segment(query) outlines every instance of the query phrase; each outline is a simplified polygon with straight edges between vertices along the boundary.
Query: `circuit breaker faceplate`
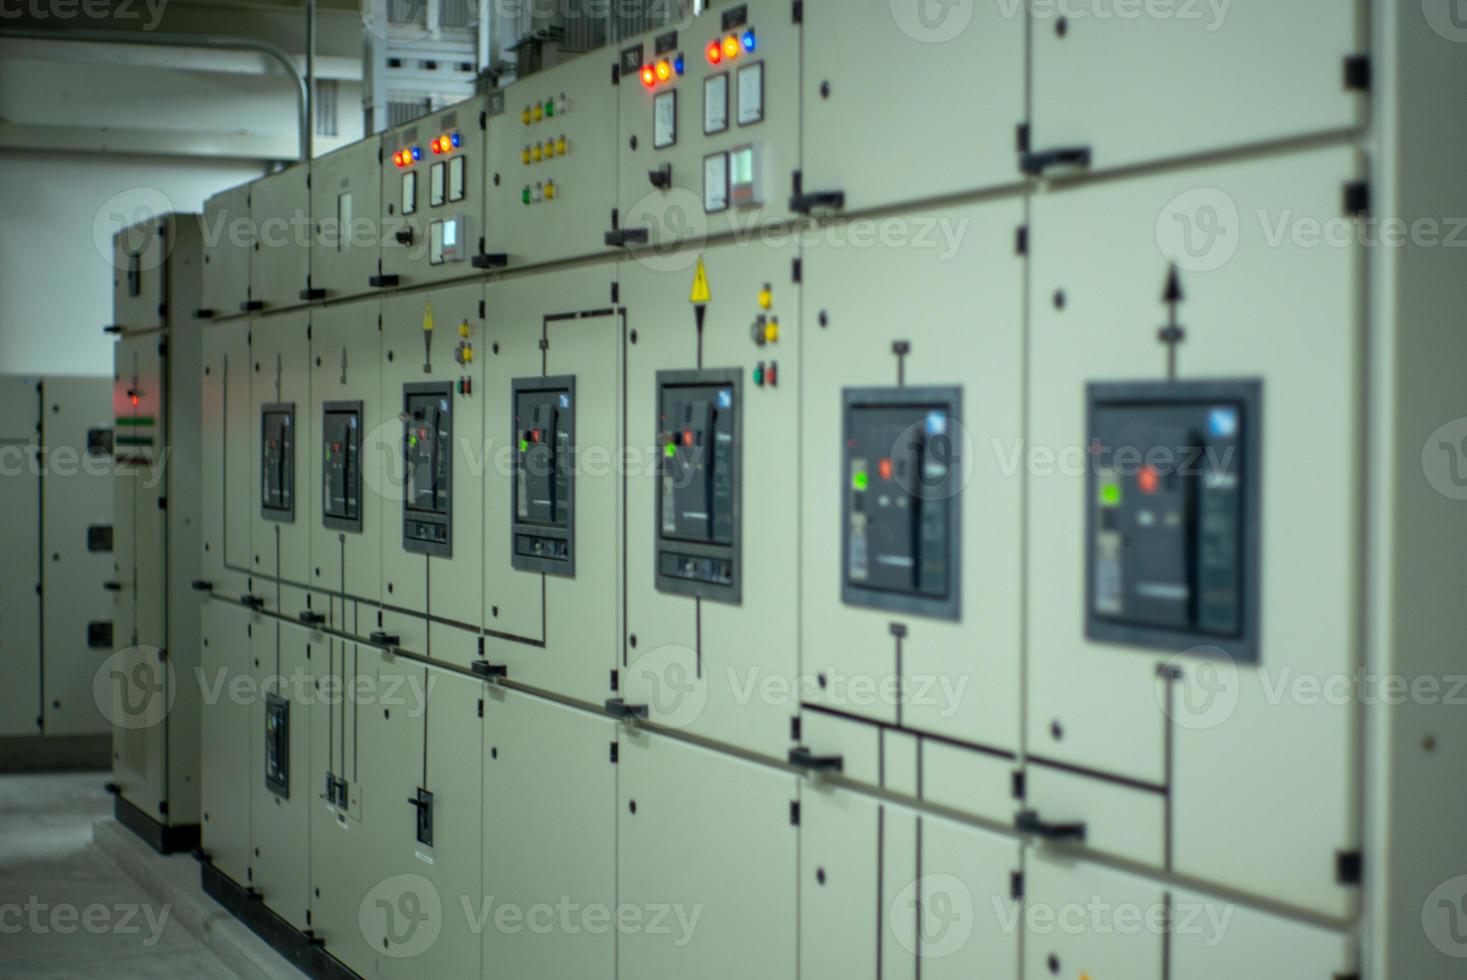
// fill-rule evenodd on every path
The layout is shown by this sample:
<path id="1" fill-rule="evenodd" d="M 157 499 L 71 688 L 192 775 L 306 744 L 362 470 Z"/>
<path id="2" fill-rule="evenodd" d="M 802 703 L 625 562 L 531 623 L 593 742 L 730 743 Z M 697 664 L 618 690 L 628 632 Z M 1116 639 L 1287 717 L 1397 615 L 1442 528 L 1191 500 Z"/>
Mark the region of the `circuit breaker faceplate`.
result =
<path id="1" fill-rule="evenodd" d="M 844 483 L 843 502 L 843 599 L 847 604 L 895 610 L 949 619 L 959 618 L 959 496 L 962 471 L 954 429 L 962 408 L 959 388 L 920 388 L 851 388 L 843 390 Z"/>
<path id="2" fill-rule="evenodd" d="M 740 559 L 741 430 L 740 405 L 741 375 L 735 370 L 659 371 L 658 375 L 659 488 L 656 581 L 658 590 L 736 603 L 741 601 Z"/>
<path id="3" fill-rule="evenodd" d="M 1199 645 L 1216 645 L 1241 662 L 1257 661 L 1260 383 L 1202 383 L 1092 384 L 1088 388 L 1090 466 L 1087 513 L 1087 635 L 1094 639 L 1176 651 Z"/>
<path id="4" fill-rule="evenodd" d="M 277 695 L 270 694 L 266 696 L 265 751 L 265 782 L 268 789 L 283 798 L 289 798 L 289 701 Z"/>
<path id="5" fill-rule="evenodd" d="M 448 382 L 404 385 L 404 431 L 405 475 L 403 523 L 403 548 L 409 552 L 444 557 L 452 556 L 452 387 Z"/>
<path id="6" fill-rule="evenodd" d="M 575 378 L 565 377 L 515 379 L 512 384 L 514 427 L 513 526 L 512 565 L 515 569 L 570 576 L 575 572 L 574 521 Z"/>
<path id="7" fill-rule="evenodd" d="M 327 402 L 323 407 L 323 499 L 322 522 L 326 528 L 360 533 L 362 529 L 361 488 L 362 402 Z"/>
<path id="8" fill-rule="evenodd" d="M 262 406 L 261 413 L 262 436 L 261 451 L 261 515 L 268 520 L 289 523 L 294 521 L 295 458 L 294 403 L 277 403 Z"/>

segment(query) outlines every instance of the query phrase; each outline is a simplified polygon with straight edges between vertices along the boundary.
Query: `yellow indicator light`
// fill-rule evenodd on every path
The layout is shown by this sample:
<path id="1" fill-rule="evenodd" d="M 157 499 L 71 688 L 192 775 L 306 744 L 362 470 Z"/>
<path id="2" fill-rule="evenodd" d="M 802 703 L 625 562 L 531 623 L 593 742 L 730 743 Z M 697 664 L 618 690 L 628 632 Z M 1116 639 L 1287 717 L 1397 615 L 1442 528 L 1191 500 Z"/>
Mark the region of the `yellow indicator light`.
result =
<path id="1" fill-rule="evenodd" d="M 543 105 L 537 104 L 533 108 L 533 117 L 536 122 L 542 121 L 544 113 Z"/>
<path id="2" fill-rule="evenodd" d="M 566 155 L 568 146 L 566 137 L 562 136 L 556 141 L 556 150 L 557 154 L 562 156 Z"/>
<path id="3" fill-rule="evenodd" d="M 554 199 L 556 192 L 556 186 L 553 181 L 547 181 L 544 188 L 544 194 L 546 199 L 549 200 Z"/>
<path id="4" fill-rule="evenodd" d="M 543 155 L 541 146 L 537 143 L 532 149 L 532 157 L 537 162 L 541 161 Z"/>
<path id="5" fill-rule="evenodd" d="M 463 320 L 459 326 L 459 335 L 463 338 L 467 338 L 471 332 L 467 320 Z"/>
<path id="6" fill-rule="evenodd" d="M 522 152 L 522 158 L 523 164 L 527 166 L 531 164 L 531 150 L 527 145 Z"/>
<path id="7" fill-rule="evenodd" d="M 761 309 L 768 310 L 772 307 L 772 290 L 767 287 L 760 291 L 758 298 L 758 302 Z"/>
<path id="8" fill-rule="evenodd" d="M 523 110 L 521 118 L 524 125 L 529 126 L 532 120 L 531 110 L 528 106 Z"/>
<path id="9" fill-rule="evenodd" d="M 765 337 L 767 342 L 774 343 L 778 341 L 779 337 L 779 325 L 777 317 L 769 321 L 765 329 Z"/>

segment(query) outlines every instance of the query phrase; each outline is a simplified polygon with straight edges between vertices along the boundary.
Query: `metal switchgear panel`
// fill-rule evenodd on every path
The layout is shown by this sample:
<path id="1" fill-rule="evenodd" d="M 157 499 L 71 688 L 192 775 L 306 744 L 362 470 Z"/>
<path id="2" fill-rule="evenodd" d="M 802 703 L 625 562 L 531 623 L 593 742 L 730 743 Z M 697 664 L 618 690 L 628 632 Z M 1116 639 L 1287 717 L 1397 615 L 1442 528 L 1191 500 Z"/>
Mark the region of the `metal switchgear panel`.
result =
<path id="1" fill-rule="evenodd" d="M 573 377 L 519 378 L 513 382 L 514 414 L 514 497 L 512 566 L 516 569 L 562 575 L 574 575 L 574 529 L 575 381 Z"/>
<path id="2" fill-rule="evenodd" d="M 658 372 L 658 401 L 659 463 L 657 585 L 660 590 L 737 603 L 741 597 L 739 570 L 740 536 L 740 374 L 732 370 Z"/>
<path id="3" fill-rule="evenodd" d="M 269 694 L 266 699 L 265 746 L 265 781 L 268 789 L 281 797 L 289 798 L 289 752 L 290 744 L 289 721 L 289 701 L 277 695 Z"/>
<path id="4" fill-rule="evenodd" d="M 266 519 L 287 523 L 294 522 L 295 456 L 294 404 L 269 404 L 262 407 L 261 496 L 261 514 Z"/>
<path id="5" fill-rule="evenodd" d="M 1257 450 L 1261 387 L 1257 382 L 1201 383 L 1097 384 L 1089 385 L 1089 445 L 1094 456 L 1090 470 L 1087 519 L 1087 632 L 1090 638 L 1174 650 L 1196 644 L 1217 644 L 1239 661 L 1256 662 L 1258 475 Z"/>
<path id="6" fill-rule="evenodd" d="M 362 402 L 328 402 L 323 407 L 323 524 L 326 528 L 358 532 L 362 531 L 361 490 Z"/>
<path id="7" fill-rule="evenodd" d="M 955 388 L 892 388 L 845 389 L 844 395 L 845 490 L 844 494 L 843 597 L 848 604 L 905 611 L 952 619 L 959 615 L 959 510 L 957 500 L 962 472 L 953 431 L 960 412 L 960 391 Z"/>
<path id="8" fill-rule="evenodd" d="M 406 482 L 404 503 L 403 546 L 409 552 L 445 557 L 452 556 L 451 518 L 452 512 L 452 385 L 427 383 L 407 385 L 404 389 Z"/>

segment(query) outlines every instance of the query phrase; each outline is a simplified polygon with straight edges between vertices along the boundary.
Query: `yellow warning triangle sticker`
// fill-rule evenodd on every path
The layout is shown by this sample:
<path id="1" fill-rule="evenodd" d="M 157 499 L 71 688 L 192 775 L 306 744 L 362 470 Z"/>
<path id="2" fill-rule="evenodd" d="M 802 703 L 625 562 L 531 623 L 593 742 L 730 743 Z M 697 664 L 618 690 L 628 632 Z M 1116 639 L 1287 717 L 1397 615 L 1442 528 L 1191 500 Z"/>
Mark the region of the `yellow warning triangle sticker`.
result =
<path id="1" fill-rule="evenodd" d="M 689 301 L 694 304 L 705 304 L 711 301 L 711 294 L 703 257 L 698 258 Z"/>
<path id="2" fill-rule="evenodd" d="M 422 324 L 422 329 L 426 332 L 431 332 L 434 328 L 434 323 L 431 304 L 429 300 L 425 305 Z"/>

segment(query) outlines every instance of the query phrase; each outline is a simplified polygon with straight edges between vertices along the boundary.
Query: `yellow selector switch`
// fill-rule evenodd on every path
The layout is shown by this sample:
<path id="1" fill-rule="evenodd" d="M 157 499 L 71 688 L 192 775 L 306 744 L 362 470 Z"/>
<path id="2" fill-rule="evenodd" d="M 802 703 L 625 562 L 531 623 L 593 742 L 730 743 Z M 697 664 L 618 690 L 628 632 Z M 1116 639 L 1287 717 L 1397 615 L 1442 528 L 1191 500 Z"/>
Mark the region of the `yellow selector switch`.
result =
<path id="1" fill-rule="evenodd" d="M 760 292 L 758 298 L 759 307 L 763 310 L 769 310 L 772 306 L 773 298 L 771 288 L 766 285 Z"/>
<path id="2" fill-rule="evenodd" d="M 523 110 L 521 118 L 524 125 L 529 126 L 532 120 L 531 110 L 528 106 Z"/>
<path id="3" fill-rule="evenodd" d="M 765 330 L 765 338 L 768 343 L 776 343 L 779 338 L 779 323 L 777 318 L 771 318 L 766 325 Z"/>
<path id="4" fill-rule="evenodd" d="M 531 151 L 533 159 L 538 163 L 542 158 L 542 150 L 541 145 L 537 144 L 533 146 Z"/>
<path id="5" fill-rule="evenodd" d="M 523 164 L 527 166 L 531 164 L 531 149 L 527 145 L 522 152 L 522 158 Z"/>
<path id="6" fill-rule="evenodd" d="M 556 153 L 561 156 L 566 155 L 568 146 L 566 137 L 562 135 L 556 142 Z"/>
<path id="7" fill-rule="evenodd" d="M 460 324 L 458 330 L 460 337 L 467 338 L 470 334 L 470 328 L 467 320 L 463 320 Z"/>
<path id="8" fill-rule="evenodd" d="M 552 179 L 552 181 L 547 181 L 544 188 L 544 195 L 547 200 L 551 200 L 555 198 L 556 194 L 556 186 Z"/>
<path id="9" fill-rule="evenodd" d="M 537 103 L 533 108 L 533 117 L 535 122 L 543 121 L 544 111 L 543 105 Z"/>

